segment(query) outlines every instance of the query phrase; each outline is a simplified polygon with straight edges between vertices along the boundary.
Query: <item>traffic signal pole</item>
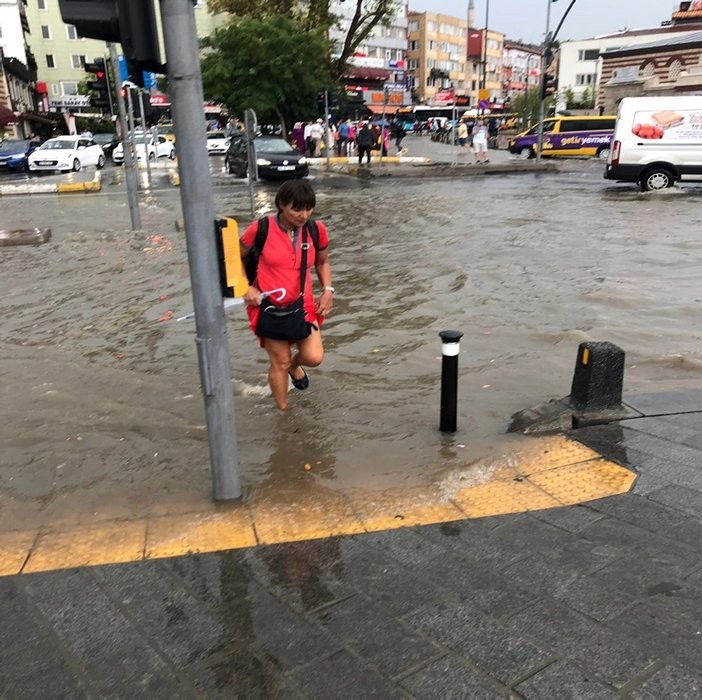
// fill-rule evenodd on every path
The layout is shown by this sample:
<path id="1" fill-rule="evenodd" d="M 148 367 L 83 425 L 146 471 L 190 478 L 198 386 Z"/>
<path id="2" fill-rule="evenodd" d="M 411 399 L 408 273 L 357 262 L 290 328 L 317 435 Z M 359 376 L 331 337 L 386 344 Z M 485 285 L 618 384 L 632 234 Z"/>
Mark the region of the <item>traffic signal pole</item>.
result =
<path id="1" fill-rule="evenodd" d="M 118 110 L 118 118 L 120 126 L 120 135 L 122 143 L 128 203 L 130 214 L 132 230 L 141 230 L 141 225 L 137 189 L 137 175 L 131 149 L 128 145 L 128 135 L 127 120 L 124 103 L 117 78 L 120 74 L 116 47 L 114 43 L 108 41 L 108 46 L 113 75 L 115 79 L 115 93 Z"/>
<path id="2" fill-rule="evenodd" d="M 207 153 L 202 80 L 193 4 L 192 0 L 161 0 L 160 8 L 167 61 L 167 66 L 177 147 L 181 197 L 196 323 L 196 343 L 207 424 L 214 500 L 234 499 L 241 497 L 228 342 L 217 258 L 212 184 Z"/>

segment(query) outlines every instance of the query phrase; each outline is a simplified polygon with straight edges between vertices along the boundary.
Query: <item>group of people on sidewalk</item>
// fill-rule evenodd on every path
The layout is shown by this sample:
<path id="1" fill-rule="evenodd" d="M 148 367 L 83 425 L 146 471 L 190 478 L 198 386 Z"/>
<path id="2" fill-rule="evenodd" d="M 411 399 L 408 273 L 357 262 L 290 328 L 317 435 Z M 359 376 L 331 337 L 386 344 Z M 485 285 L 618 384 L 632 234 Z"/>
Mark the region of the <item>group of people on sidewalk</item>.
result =
<path id="1" fill-rule="evenodd" d="M 488 140 L 489 136 L 487 124 L 480 118 L 473 127 L 471 132 L 472 144 L 469 144 L 469 138 L 468 127 L 465 121 L 461 121 L 458 126 L 457 133 L 459 149 L 461 153 L 465 152 L 466 148 L 471 148 L 475 158 L 475 163 L 488 163 Z"/>
<path id="2" fill-rule="evenodd" d="M 365 156 L 369 164 L 372 150 L 378 150 L 384 156 L 389 155 L 391 139 L 399 155 L 403 150 L 402 143 L 405 133 L 402 123 L 382 121 L 375 123 L 364 121 L 357 122 L 350 119 L 342 119 L 337 123 L 331 123 L 327 126 L 320 117 L 317 120 L 304 123 L 299 121 L 294 124 L 292 136 L 294 145 L 300 153 L 309 157 L 320 157 L 326 154 L 349 157 L 357 156 L 359 165 Z"/>

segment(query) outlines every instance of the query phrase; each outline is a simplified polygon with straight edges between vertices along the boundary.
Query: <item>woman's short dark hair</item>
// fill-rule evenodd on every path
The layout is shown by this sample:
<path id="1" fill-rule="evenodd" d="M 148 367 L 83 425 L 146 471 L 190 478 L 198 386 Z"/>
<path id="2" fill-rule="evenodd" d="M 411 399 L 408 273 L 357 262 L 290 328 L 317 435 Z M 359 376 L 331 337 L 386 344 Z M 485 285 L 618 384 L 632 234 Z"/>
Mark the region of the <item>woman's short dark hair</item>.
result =
<path id="1" fill-rule="evenodd" d="M 315 192 L 309 182 L 304 180 L 286 180 L 281 186 L 276 194 L 275 201 L 276 208 L 280 211 L 282 207 L 292 203 L 293 209 L 300 210 L 307 210 L 314 209 L 316 202 Z"/>

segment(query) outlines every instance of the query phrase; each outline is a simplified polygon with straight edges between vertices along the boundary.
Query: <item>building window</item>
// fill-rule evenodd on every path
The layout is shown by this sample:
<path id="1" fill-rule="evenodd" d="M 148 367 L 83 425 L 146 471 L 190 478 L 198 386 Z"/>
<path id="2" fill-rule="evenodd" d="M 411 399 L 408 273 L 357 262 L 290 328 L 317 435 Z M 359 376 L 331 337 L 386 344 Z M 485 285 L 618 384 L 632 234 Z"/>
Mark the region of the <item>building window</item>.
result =
<path id="1" fill-rule="evenodd" d="M 668 79 L 673 81 L 677 80 L 682 70 L 682 66 L 681 62 L 676 58 L 669 66 L 668 75 Z"/>
<path id="2" fill-rule="evenodd" d="M 597 74 L 576 74 L 576 86 L 588 86 L 596 84 Z"/>
<path id="3" fill-rule="evenodd" d="M 46 10 L 46 0 L 37 0 L 37 6 L 38 10 Z"/>
<path id="4" fill-rule="evenodd" d="M 78 83 L 74 81 L 64 81 L 61 83 L 62 91 L 62 95 L 78 95 Z"/>
<path id="5" fill-rule="evenodd" d="M 599 59 L 599 49 L 587 49 L 585 50 L 579 50 L 578 55 L 578 61 L 591 61 Z"/>
<path id="6" fill-rule="evenodd" d="M 50 26 L 48 25 L 41 25 L 41 35 L 43 39 L 51 39 L 51 35 Z"/>
<path id="7" fill-rule="evenodd" d="M 72 55 L 71 58 L 72 69 L 80 69 L 84 68 L 86 61 L 85 55 Z"/>
<path id="8" fill-rule="evenodd" d="M 60 95 L 59 85 L 55 83 L 51 83 L 50 87 L 51 93 L 52 96 L 56 96 Z"/>
<path id="9" fill-rule="evenodd" d="M 46 63 L 46 67 L 52 69 L 56 67 L 55 64 L 54 55 L 52 54 L 46 54 L 45 57 Z"/>
<path id="10" fill-rule="evenodd" d="M 418 40 L 414 40 L 409 42 L 409 50 L 411 51 L 415 51 L 419 49 L 419 42 Z"/>
<path id="11" fill-rule="evenodd" d="M 648 62 L 644 67 L 640 74 L 646 79 L 652 78 L 655 74 L 655 66 L 653 62 Z"/>
<path id="12" fill-rule="evenodd" d="M 68 40 L 80 40 L 81 38 L 78 33 L 76 28 L 74 25 L 66 24 L 67 36 Z"/>

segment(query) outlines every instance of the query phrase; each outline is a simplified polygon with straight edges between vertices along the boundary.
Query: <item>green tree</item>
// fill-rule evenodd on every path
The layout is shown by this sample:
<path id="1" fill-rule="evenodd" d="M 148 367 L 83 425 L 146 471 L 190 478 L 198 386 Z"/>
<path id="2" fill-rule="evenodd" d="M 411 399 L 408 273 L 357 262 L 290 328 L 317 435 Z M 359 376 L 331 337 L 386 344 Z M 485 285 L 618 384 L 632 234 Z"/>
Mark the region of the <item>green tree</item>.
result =
<path id="1" fill-rule="evenodd" d="M 596 95 L 595 90 L 593 86 L 588 86 L 583 92 L 581 99 L 581 105 L 583 109 L 592 109 L 595 105 L 595 101 Z"/>
<path id="2" fill-rule="evenodd" d="M 227 106 L 230 113 L 242 115 L 246 108 L 254 109 L 260 122 L 279 123 L 286 137 L 288 124 L 295 119 L 316 114 L 318 92 L 330 85 L 325 59 L 329 49 L 326 37 L 318 31 L 304 31 L 295 20 L 279 16 L 259 20 L 251 17 L 235 18 L 203 40 L 204 55 L 201 62 L 205 98 Z"/>
<path id="3" fill-rule="evenodd" d="M 331 27 L 340 27 L 340 18 L 331 11 L 332 0 L 311 0 L 301 3 L 296 0 L 208 0 L 208 9 L 214 13 L 229 13 L 236 16 L 248 16 L 263 17 L 281 16 L 295 19 L 305 31 L 317 30 L 327 36 Z M 377 26 L 388 26 L 393 18 L 400 10 L 401 6 L 398 0 L 346 0 L 353 3 L 354 10 L 347 33 L 339 45 L 332 47 L 326 58 L 328 70 L 332 80 L 336 81 L 344 74 L 349 59 Z"/>
<path id="4" fill-rule="evenodd" d="M 566 87 L 563 91 L 563 95 L 566 105 L 566 109 L 570 109 L 574 108 L 577 103 L 573 89 L 570 87 Z"/>
<path id="5" fill-rule="evenodd" d="M 526 124 L 531 124 L 538 121 L 540 108 L 541 88 L 533 88 L 514 97 L 511 102 L 511 109 Z M 545 114 L 548 114 L 553 108 L 554 102 L 554 98 L 548 97 L 545 103 Z"/>

